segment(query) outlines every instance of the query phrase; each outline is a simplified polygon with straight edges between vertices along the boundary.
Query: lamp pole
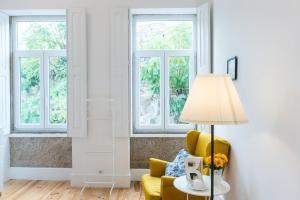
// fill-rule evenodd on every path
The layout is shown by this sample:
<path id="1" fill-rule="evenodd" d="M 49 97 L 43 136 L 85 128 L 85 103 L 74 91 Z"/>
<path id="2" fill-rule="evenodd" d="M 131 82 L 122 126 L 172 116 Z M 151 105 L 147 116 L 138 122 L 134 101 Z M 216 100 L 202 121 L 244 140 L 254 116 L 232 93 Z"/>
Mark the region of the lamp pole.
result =
<path id="1" fill-rule="evenodd" d="M 214 198 L 214 125 L 211 125 L 211 198 L 209 199 L 213 200 Z"/>

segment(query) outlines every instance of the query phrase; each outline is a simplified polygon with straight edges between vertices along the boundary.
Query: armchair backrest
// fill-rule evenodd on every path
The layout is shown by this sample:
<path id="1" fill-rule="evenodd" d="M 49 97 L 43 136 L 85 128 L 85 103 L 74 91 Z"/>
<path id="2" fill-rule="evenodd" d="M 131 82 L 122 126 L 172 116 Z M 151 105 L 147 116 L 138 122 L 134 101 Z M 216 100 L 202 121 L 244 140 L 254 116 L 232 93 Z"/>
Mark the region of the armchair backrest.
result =
<path id="1" fill-rule="evenodd" d="M 210 134 L 202 133 L 198 131 L 194 130 L 187 132 L 186 141 L 186 147 L 189 153 L 196 156 L 203 157 L 209 156 L 211 151 L 211 139 Z M 229 159 L 230 147 L 230 143 L 226 140 L 219 137 L 215 136 L 215 154 L 220 153 L 225 154 Z"/>

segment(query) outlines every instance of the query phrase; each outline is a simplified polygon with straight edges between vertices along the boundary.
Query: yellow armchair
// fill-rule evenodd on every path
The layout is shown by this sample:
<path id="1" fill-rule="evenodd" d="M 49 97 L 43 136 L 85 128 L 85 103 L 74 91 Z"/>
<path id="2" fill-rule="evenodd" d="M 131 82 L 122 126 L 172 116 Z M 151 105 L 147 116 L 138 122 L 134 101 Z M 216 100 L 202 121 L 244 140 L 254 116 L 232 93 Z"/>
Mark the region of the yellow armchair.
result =
<path id="1" fill-rule="evenodd" d="M 166 161 L 153 158 L 150 158 L 149 167 L 150 165 L 150 174 L 145 174 L 142 178 L 142 186 L 145 196 L 145 200 L 186 200 L 186 195 L 178 190 L 173 186 L 173 182 L 176 177 L 165 176 L 165 169 L 168 162 Z M 186 148 L 189 153 L 193 155 L 201 157 L 205 157 L 210 155 L 210 134 L 201 133 L 193 130 L 188 132 L 186 138 Z M 230 144 L 225 140 L 219 137 L 215 137 L 215 153 L 223 153 L 229 157 L 230 148 Z M 190 196 L 189 199 L 194 200 L 205 200 L 201 197 Z M 203 173 L 207 174 L 209 169 L 204 169 Z"/>

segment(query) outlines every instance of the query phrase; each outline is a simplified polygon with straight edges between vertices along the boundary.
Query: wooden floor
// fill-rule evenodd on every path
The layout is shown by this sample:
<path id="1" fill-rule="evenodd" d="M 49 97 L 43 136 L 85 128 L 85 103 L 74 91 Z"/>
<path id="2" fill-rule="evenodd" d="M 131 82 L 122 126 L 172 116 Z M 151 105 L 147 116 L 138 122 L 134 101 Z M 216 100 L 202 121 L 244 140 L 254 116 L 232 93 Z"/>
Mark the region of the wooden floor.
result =
<path id="1" fill-rule="evenodd" d="M 0 200 L 79 200 L 80 188 L 71 187 L 69 182 L 42 181 L 15 180 L 10 180 L 5 183 L 4 191 Z M 139 182 L 132 182 L 130 189 L 115 189 L 112 194 L 111 200 L 145 200 L 142 192 L 141 187 Z M 108 199 L 109 189 L 104 189 L 88 188 L 85 190 L 82 200 L 104 200 Z"/>

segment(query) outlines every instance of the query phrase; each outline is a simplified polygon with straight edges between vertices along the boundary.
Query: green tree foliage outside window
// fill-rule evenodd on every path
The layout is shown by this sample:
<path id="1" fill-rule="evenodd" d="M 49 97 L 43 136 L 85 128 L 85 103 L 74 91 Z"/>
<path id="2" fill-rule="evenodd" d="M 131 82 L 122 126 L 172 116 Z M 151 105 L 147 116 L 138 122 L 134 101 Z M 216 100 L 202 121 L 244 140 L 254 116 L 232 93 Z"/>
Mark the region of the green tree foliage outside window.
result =
<path id="1" fill-rule="evenodd" d="M 18 22 L 18 36 L 17 43 L 18 49 L 23 50 L 55 50 L 66 49 L 66 41 L 67 35 L 66 26 L 66 22 L 61 21 L 53 22 Z"/>
<path id="2" fill-rule="evenodd" d="M 50 74 L 49 72 L 50 80 L 49 78 L 50 86 L 50 123 L 55 124 L 59 124 L 63 123 L 64 124 L 66 123 L 67 109 L 67 70 L 66 65 L 67 67 L 67 61 L 66 57 L 51 57 L 49 62 Z"/>
<path id="3" fill-rule="evenodd" d="M 169 62 L 169 92 L 170 96 L 169 98 L 170 114 L 169 112 L 170 118 L 170 123 L 175 124 L 181 123 L 179 120 L 180 115 L 188 95 L 189 89 L 189 58 L 187 57 L 171 57 L 168 62 Z"/>
<path id="4" fill-rule="evenodd" d="M 138 22 L 137 39 L 137 49 L 142 50 L 164 50 L 192 49 L 193 29 L 193 25 L 191 21 L 156 21 L 158 22 L 153 21 L 153 22 Z"/>
<path id="5" fill-rule="evenodd" d="M 38 58 L 21 58 L 19 62 L 20 62 L 20 86 L 21 97 L 20 95 L 21 104 L 20 102 L 21 108 L 21 114 L 20 118 L 22 123 L 26 123 L 35 124 L 40 123 L 40 67 L 40 59 Z"/>
<path id="6" fill-rule="evenodd" d="M 146 125 L 155 124 L 160 124 L 160 113 L 161 115 L 160 106 L 160 57 L 150 57 L 148 58 L 140 58 L 139 62 L 140 66 L 140 124 Z"/>

